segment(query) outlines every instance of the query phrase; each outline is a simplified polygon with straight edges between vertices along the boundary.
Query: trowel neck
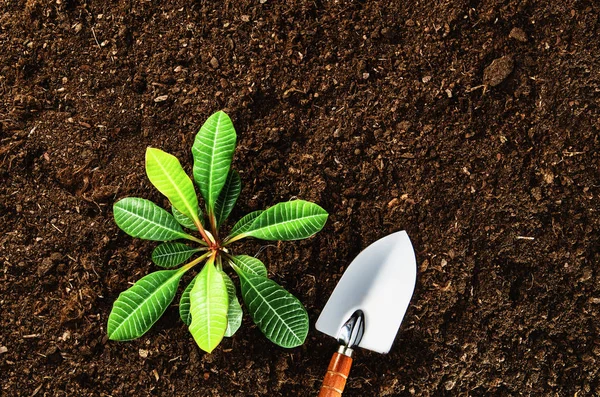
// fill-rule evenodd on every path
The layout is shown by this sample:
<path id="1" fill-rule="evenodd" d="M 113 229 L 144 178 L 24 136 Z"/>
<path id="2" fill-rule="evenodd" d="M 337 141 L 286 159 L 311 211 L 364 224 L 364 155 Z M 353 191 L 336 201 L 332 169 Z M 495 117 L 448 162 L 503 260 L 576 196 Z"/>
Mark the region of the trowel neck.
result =
<path id="1" fill-rule="evenodd" d="M 340 345 L 338 353 L 351 357 L 353 353 L 353 348 L 359 344 L 364 334 L 364 329 L 365 325 L 364 314 L 361 310 L 357 310 L 352 315 L 343 325 L 338 334 L 338 341 Z"/>

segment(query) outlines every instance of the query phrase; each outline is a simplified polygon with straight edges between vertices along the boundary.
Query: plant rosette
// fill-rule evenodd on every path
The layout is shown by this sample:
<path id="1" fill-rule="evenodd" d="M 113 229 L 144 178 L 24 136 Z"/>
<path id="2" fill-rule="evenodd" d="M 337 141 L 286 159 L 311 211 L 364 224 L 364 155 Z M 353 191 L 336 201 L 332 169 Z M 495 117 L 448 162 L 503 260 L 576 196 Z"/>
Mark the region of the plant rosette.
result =
<path id="1" fill-rule="evenodd" d="M 113 208 L 115 221 L 119 228 L 132 237 L 163 242 L 153 250 L 152 259 L 155 264 L 165 269 L 148 274 L 119 295 L 108 318 L 107 332 L 110 339 L 122 341 L 135 339 L 145 334 L 162 315 L 174 299 L 182 276 L 190 269 L 204 265 L 183 291 L 179 305 L 180 316 L 200 348 L 210 354 L 225 337 L 231 337 L 239 328 L 242 322 L 242 309 L 238 299 L 236 286 L 224 270 L 228 266 L 239 276 L 242 298 L 253 321 L 267 338 L 279 346 L 290 348 L 303 344 L 308 333 L 309 323 L 307 312 L 299 300 L 268 277 L 267 268 L 259 259 L 246 255 L 233 255 L 229 244 L 248 237 L 272 241 L 286 241 L 308 238 L 322 229 L 329 214 L 317 204 L 301 200 L 295 200 L 279 203 L 267 209 L 249 213 L 235 224 L 227 237 L 220 239 L 219 230 L 232 211 L 241 191 L 241 182 L 239 174 L 230 168 L 237 140 L 235 129 L 228 115 L 220 111 L 208 118 L 197 134 L 192 148 L 193 160 L 193 178 L 204 200 L 204 212 L 200 209 L 194 183 L 185 172 L 177 158 L 156 148 L 148 148 L 145 157 L 146 172 L 150 181 L 171 203 L 171 213 L 148 200 L 141 198 L 127 197 L 115 203 Z"/>

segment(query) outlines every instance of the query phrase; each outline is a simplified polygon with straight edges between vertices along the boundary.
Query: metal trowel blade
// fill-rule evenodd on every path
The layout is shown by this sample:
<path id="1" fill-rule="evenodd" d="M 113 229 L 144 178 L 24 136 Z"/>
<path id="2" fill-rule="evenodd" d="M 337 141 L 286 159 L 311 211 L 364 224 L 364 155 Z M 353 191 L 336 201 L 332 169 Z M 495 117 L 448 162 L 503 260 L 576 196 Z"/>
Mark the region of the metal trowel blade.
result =
<path id="1" fill-rule="evenodd" d="M 410 239 L 405 231 L 400 231 L 377 240 L 361 252 L 351 263 L 342 276 L 325 306 L 316 323 L 317 330 L 336 338 L 345 322 L 358 310 L 362 310 L 364 317 L 364 334 L 358 346 L 375 352 L 386 353 L 390 350 L 412 297 L 416 281 L 416 259 Z"/>

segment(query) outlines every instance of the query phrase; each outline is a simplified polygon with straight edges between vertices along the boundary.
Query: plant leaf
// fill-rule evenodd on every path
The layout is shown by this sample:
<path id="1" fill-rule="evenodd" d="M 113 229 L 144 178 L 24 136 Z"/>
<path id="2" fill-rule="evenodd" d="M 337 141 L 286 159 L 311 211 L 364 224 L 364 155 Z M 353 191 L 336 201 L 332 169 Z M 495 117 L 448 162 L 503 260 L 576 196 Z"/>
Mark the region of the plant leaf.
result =
<path id="1" fill-rule="evenodd" d="M 107 331 L 110 340 L 129 340 L 137 338 L 146 333 L 165 311 L 175 296 L 180 279 L 186 270 L 176 269 L 178 270 L 163 270 L 152 273 L 139 280 L 130 288 L 120 294 L 114 304 L 108 320 Z"/>
<path id="2" fill-rule="evenodd" d="M 209 353 L 219 344 L 222 339 L 227 328 L 228 298 L 227 289 L 221 273 L 214 267 L 214 259 L 210 258 L 198 276 L 190 293 L 190 311 L 192 320 L 189 329 L 196 342 L 201 349 Z"/>
<path id="3" fill-rule="evenodd" d="M 215 204 L 215 215 L 217 222 L 217 227 L 219 227 L 227 218 L 233 209 L 241 191 L 241 180 L 239 174 L 234 170 L 230 170 L 226 181 Z"/>
<path id="4" fill-rule="evenodd" d="M 240 328 L 242 322 L 243 312 L 240 304 L 237 297 L 235 285 L 231 279 L 226 273 L 220 270 L 222 276 L 225 283 L 228 295 L 229 303 L 227 318 L 228 321 L 227 328 L 224 335 L 226 337 L 230 337 L 234 335 L 236 331 Z"/>
<path id="5" fill-rule="evenodd" d="M 172 215 L 152 202 L 141 198 L 127 197 L 115 203 L 113 207 L 114 217 L 116 224 L 126 233 L 131 236 L 149 240 L 160 241 L 167 241 L 182 238 L 190 238 L 188 234 L 184 233 L 180 226 Z"/>
<path id="6" fill-rule="evenodd" d="M 316 233 L 322 229 L 328 217 L 328 213 L 322 208 L 316 204 L 302 200 L 295 200 L 287 202 L 279 203 L 266 210 L 255 219 L 251 225 L 242 235 L 267 240 L 277 240 L 282 241 L 302 239 L 309 237 Z"/>
<path id="7" fill-rule="evenodd" d="M 190 310 L 190 294 L 193 287 L 199 275 L 198 273 L 192 280 L 185 289 L 181 296 L 179 306 L 179 311 L 180 317 L 184 323 L 188 326 L 190 325 L 192 320 Z"/>
<path id="8" fill-rule="evenodd" d="M 200 249 L 187 246 L 186 244 L 178 242 L 166 242 L 157 246 L 152 253 L 152 260 L 157 265 L 166 268 L 171 268 L 181 264 L 191 257 L 195 253 L 200 251 Z"/>
<path id="9" fill-rule="evenodd" d="M 196 230 L 196 226 L 193 221 L 193 220 L 179 211 L 173 206 L 172 205 L 171 211 L 174 217 L 179 224 L 184 227 L 191 230 Z M 203 225 L 203 220 L 201 216 L 201 212 L 198 213 L 200 221 Z"/>
<path id="10" fill-rule="evenodd" d="M 268 274 L 267 269 L 263 262 L 256 258 L 251 256 L 245 255 L 239 255 L 233 256 L 231 258 L 236 266 L 242 271 L 246 273 L 251 274 L 267 277 Z"/>
<path id="11" fill-rule="evenodd" d="M 198 200 L 195 192 L 193 183 L 183 169 L 178 159 L 174 156 L 159 149 L 149 147 L 146 151 L 146 172 L 149 179 L 156 188 L 169 199 L 173 206 L 180 212 L 188 217 L 195 222 L 199 222 L 198 211 Z"/>
<path id="12" fill-rule="evenodd" d="M 209 214 L 214 214 L 214 208 L 220 192 L 225 183 L 232 160 L 237 138 L 236 133 L 230 118 L 225 112 L 219 111 L 208 118 L 196 136 L 192 149 L 194 160 L 193 174 L 196 181 L 205 200 Z"/>
<path id="13" fill-rule="evenodd" d="M 290 348 L 298 346 L 304 343 L 309 329 L 309 321 L 307 312 L 299 300 L 272 280 L 262 276 L 246 273 L 234 267 L 240 278 L 242 296 L 253 320 L 267 338 L 281 347 Z"/>
<path id="14" fill-rule="evenodd" d="M 253 222 L 258 216 L 264 212 L 263 210 L 259 210 L 250 213 L 241 218 L 233 227 L 230 233 L 230 238 L 243 233 L 250 228 Z"/>

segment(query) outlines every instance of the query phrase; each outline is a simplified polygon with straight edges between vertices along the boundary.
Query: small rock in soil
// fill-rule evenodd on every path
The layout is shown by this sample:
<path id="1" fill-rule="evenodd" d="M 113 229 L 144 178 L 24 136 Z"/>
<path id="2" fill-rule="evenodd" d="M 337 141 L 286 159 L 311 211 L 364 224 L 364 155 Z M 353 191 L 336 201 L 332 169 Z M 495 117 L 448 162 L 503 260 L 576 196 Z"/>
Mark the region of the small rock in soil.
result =
<path id="1" fill-rule="evenodd" d="M 389 201 L 387 205 L 389 207 L 387 208 L 392 208 L 398 205 L 400 202 L 398 198 L 393 198 L 393 199 Z"/>
<path id="2" fill-rule="evenodd" d="M 63 255 L 59 252 L 55 252 L 50 255 L 50 259 L 55 263 L 59 262 L 63 259 Z"/>
<path id="3" fill-rule="evenodd" d="M 510 74 L 514 68 L 514 61 L 512 56 L 508 55 L 500 58 L 495 59 L 484 71 L 483 80 L 484 85 L 494 87 L 498 85 L 504 81 Z"/>
<path id="4" fill-rule="evenodd" d="M 446 382 L 445 385 L 444 384 L 446 390 L 452 390 L 456 384 L 456 382 L 452 380 L 450 380 Z"/>
<path id="5" fill-rule="evenodd" d="M 109 185 L 105 185 L 99 187 L 93 191 L 92 195 L 92 199 L 97 202 L 105 202 L 109 200 L 113 195 L 115 195 L 118 190 L 118 187 Z"/>
<path id="6" fill-rule="evenodd" d="M 212 57 L 210 61 L 210 64 L 212 68 L 217 69 L 219 67 L 219 63 L 217 59 L 214 57 Z"/>
<path id="7" fill-rule="evenodd" d="M 402 122 L 398 123 L 398 127 L 401 132 L 405 132 L 409 130 L 412 126 L 412 123 L 409 121 L 400 121 Z"/>
<path id="8" fill-rule="evenodd" d="M 47 257 L 45 257 L 38 266 L 37 271 L 37 275 L 41 277 L 47 274 L 54 269 L 54 262 L 51 258 Z"/>
<path id="9" fill-rule="evenodd" d="M 539 201 L 542 199 L 542 195 L 541 190 L 539 187 L 534 187 L 536 188 L 532 188 L 531 192 L 532 196 L 537 200 L 535 201 Z"/>
<path id="10" fill-rule="evenodd" d="M 50 346 L 47 350 L 46 348 L 45 354 L 47 361 L 52 364 L 56 364 L 61 363 L 63 359 L 61 354 L 60 353 L 60 352 L 56 346 Z"/>
<path id="11" fill-rule="evenodd" d="M 511 38 L 524 43 L 528 40 L 526 33 L 521 29 L 517 27 L 514 27 L 509 34 L 509 38 Z"/>

